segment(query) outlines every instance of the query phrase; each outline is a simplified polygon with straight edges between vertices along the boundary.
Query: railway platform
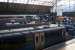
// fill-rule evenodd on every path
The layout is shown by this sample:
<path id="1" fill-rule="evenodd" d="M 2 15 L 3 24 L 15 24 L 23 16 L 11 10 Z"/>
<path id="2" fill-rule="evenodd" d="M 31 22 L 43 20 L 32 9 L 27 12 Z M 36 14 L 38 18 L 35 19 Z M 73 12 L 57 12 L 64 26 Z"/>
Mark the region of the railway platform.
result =
<path id="1" fill-rule="evenodd" d="M 75 50 L 75 38 L 72 39 L 63 43 L 58 44 L 45 49 L 43 50 Z"/>

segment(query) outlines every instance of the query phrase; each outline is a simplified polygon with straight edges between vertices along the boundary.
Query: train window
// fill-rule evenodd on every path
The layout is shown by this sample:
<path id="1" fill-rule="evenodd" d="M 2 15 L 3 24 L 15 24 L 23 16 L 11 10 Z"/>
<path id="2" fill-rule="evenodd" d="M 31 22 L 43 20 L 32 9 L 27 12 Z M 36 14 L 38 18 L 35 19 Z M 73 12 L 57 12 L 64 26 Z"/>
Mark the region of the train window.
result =
<path id="1" fill-rule="evenodd" d="M 41 21 L 45 22 L 48 21 L 49 21 L 49 16 L 46 16 L 43 15 L 39 16 Z"/>
<path id="2" fill-rule="evenodd" d="M 26 16 L 27 21 L 28 23 L 32 21 L 32 17 L 34 16 Z"/>
<path id="3" fill-rule="evenodd" d="M 35 22 L 33 18 L 33 16 L 26 16 L 26 20 L 27 24 L 35 24 Z"/>

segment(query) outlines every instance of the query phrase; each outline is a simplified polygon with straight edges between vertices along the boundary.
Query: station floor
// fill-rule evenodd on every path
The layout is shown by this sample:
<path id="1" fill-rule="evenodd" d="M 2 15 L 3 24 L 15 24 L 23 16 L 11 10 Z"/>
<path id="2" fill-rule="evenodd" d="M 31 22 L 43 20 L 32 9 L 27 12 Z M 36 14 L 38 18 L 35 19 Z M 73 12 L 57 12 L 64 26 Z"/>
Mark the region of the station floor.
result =
<path id="1" fill-rule="evenodd" d="M 43 50 L 75 50 L 75 39 L 72 39 L 66 42 L 55 45 L 45 49 Z"/>

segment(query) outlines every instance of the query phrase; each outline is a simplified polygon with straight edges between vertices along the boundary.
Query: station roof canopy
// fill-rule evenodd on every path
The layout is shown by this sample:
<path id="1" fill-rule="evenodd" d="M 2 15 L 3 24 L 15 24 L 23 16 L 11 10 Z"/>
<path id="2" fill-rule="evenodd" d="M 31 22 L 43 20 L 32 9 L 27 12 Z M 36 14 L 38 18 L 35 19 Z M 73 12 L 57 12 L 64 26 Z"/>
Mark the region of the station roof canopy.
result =
<path id="1" fill-rule="evenodd" d="M 29 13 L 36 14 L 34 13 L 38 14 L 41 14 L 50 13 L 52 8 L 54 8 L 52 7 L 56 5 L 58 1 L 61 1 L 59 0 L 0 0 L 0 14 L 8 14 L 11 13 L 11 14 L 15 13 L 13 14 L 18 13 Z"/>
<path id="2" fill-rule="evenodd" d="M 4 2 L 15 3 L 19 3 L 28 4 L 41 5 L 47 6 L 51 6 L 55 5 L 55 4 L 57 0 L 0 0 L 0 2 Z"/>

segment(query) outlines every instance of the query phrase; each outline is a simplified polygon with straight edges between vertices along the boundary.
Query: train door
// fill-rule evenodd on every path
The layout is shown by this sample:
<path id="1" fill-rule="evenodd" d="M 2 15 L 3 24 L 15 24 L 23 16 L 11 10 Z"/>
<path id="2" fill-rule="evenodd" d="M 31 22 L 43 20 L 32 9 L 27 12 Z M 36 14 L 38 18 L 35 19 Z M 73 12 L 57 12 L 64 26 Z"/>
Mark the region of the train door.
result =
<path id="1" fill-rule="evenodd" d="M 44 48 L 45 39 L 44 34 L 42 31 L 40 34 L 40 45 L 41 49 Z"/>
<path id="2" fill-rule="evenodd" d="M 35 45 L 35 50 L 39 50 L 40 48 L 40 34 L 39 33 L 35 33 L 35 38 L 34 36 L 35 43 L 34 47 Z"/>
<path id="3" fill-rule="evenodd" d="M 61 32 L 62 32 L 62 36 L 65 42 L 66 41 L 71 39 L 71 38 L 66 30 L 67 29 L 62 29 Z"/>
<path id="4" fill-rule="evenodd" d="M 44 33 L 35 33 L 35 38 L 34 36 L 35 40 L 35 50 L 41 50 L 43 48 L 44 44 Z"/>

